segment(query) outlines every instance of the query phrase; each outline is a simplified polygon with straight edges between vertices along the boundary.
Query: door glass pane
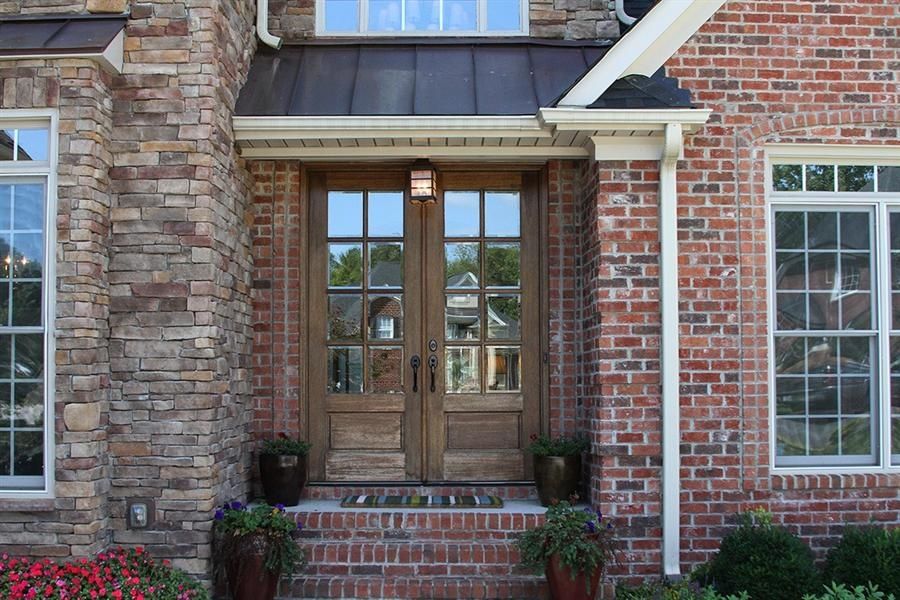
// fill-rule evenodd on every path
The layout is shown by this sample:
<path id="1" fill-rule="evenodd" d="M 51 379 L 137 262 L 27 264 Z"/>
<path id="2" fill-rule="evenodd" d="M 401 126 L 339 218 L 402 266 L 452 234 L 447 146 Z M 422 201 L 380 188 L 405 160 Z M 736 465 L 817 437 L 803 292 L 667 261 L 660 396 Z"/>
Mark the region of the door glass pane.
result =
<path id="1" fill-rule="evenodd" d="M 403 348 L 398 346 L 385 347 L 378 346 L 369 348 L 368 379 L 368 393 L 403 393 Z"/>
<path id="2" fill-rule="evenodd" d="M 477 393 L 481 392 L 479 366 L 480 347 L 445 347 L 445 353 L 446 393 Z"/>
<path id="3" fill-rule="evenodd" d="M 486 351 L 486 384 L 488 391 L 518 391 L 520 387 L 521 368 L 520 347 L 497 347 L 487 346 Z"/>
<path id="4" fill-rule="evenodd" d="M 445 311 L 445 328 L 447 340 L 476 340 L 480 339 L 481 320 L 480 315 L 480 296 L 476 294 L 447 294 L 446 298 Z"/>
<path id="5" fill-rule="evenodd" d="M 370 340 L 403 340 L 403 311 L 402 294 L 395 295 L 369 295 L 368 300 L 368 334 Z"/>
<path id="6" fill-rule="evenodd" d="M 405 206 L 403 192 L 369 192 L 368 201 L 368 237 L 393 237 L 402 238 L 404 231 L 404 210 Z"/>
<path id="7" fill-rule="evenodd" d="M 354 32 L 359 31 L 358 6 L 358 0 L 325 0 L 325 30 L 329 32 Z"/>
<path id="8" fill-rule="evenodd" d="M 396 243 L 379 242 L 369 244 L 369 287 L 403 287 L 403 243 Z"/>
<path id="9" fill-rule="evenodd" d="M 520 237 L 520 209 L 519 194 L 515 192 L 485 192 L 485 237 Z"/>
<path id="10" fill-rule="evenodd" d="M 489 339 L 520 339 L 521 298 L 520 294 L 488 294 L 487 299 L 487 334 Z"/>
<path id="11" fill-rule="evenodd" d="M 363 192 L 350 192 L 330 191 L 328 195 L 328 237 L 361 237 L 363 233 Z"/>
<path id="12" fill-rule="evenodd" d="M 485 250 L 485 278 L 487 287 L 520 287 L 520 243 L 507 243 L 487 242 Z"/>
<path id="13" fill-rule="evenodd" d="M 477 237 L 480 232 L 480 222 L 479 191 L 446 191 L 444 195 L 444 219 L 445 237 Z"/>
<path id="14" fill-rule="evenodd" d="M 517 31 L 521 30 L 519 0 L 486 0 L 487 4 L 487 31 Z"/>
<path id="15" fill-rule="evenodd" d="M 361 333 L 362 305 L 362 294 L 328 294 L 328 340 L 359 340 Z"/>
<path id="16" fill-rule="evenodd" d="M 448 31 L 476 31 L 477 7 L 476 0 L 444 0 L 443 26 L 443 30 Z"/>
<path id="17" fill-rule="evenodd" d="M 478 288 L 480 267 L 479 243 L 445 243 L 445 262 L 446 284 L 448 288 Z"/>
<path id="18" fill-rule="evenodd" d="M 351 347 L 329 347 L 328 352 L 328 375 L 327 392 L 332 393 L 362 393 L 362 387 L 363 355 L 361 347 L 355 346 Z"/>
<path id="19" fill-rule="evenodd" d="M 369 0 L 368 6 L 369 18 L 368 29 L 373 32 L 398 31 L 401 29 L 402 18 L 401 11 L 401 4 L 400 0 Z"/>
<path id="20" fill-rule="evenodd" d="M 362 244 L 338 244 L 330 243 L 329 248 L 329 271 L 328 278 L 330 287 L 345 288 L 360 288 L 362 284 Z"/>

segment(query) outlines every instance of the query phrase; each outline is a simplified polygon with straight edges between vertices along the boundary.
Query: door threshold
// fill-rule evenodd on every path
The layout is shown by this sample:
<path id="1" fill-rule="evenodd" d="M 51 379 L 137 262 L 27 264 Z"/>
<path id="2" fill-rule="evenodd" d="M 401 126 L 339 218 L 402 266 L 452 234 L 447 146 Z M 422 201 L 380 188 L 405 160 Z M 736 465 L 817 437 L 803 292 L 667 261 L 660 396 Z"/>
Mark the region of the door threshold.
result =
<path id="1" fill-rule="evenodd" d="M 477 507 L 468 507 L 464 508 L 456 507 L 439 508 L 395 507 L 386 508 L 378 507 L 370 507 L 350 508 L 342 507 L 340 499 L 302 499 L 298 505 L 285 507 L 285 511 L 289 513 L 331 513 L 354 514 L 360 513 L 397 514 L 491 514 L 501 515 L 516 514 L 524 514 L 543 515 L 548 508 L 542 506 L 537 499 L 504 499 L 504 506 L 499 508 Z"/>

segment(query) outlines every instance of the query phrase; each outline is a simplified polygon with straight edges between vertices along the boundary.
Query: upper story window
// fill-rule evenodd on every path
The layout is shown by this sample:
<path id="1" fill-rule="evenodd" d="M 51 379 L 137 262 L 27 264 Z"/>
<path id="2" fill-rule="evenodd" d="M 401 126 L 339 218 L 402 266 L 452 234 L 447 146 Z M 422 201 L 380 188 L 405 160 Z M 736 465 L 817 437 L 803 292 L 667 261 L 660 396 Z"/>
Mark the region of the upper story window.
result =
<path id="1" fill-rule="evenodd" d="M 19 493 L 48 493 L 52 460 L 51 369 L 46 368 L 52 345 L 50 323 L 51 315 L 48 267 L 52 237 L 51 183 L 54 162 L 50 119 L 28 120 L 6 119 L 0 110 L 0 494 Z"/>
<path id="2" fill-rule="evenodd" d="M 828 160 L 795 160 L 791 157 L 772 161 L 769 192 L 770 214 L 771 359 L 775 467 L 900 467 L 900 167 L 887 158 L 880 164 L 840 156 L 838 147 Z"/>
<path id="3" fill-rule="evenodd" d="M 423 36 L 500 35 L 523 35 L 527 33 L 528 5 L 524 0 L 317 0 L 317 31 L 319 35 Z"/>

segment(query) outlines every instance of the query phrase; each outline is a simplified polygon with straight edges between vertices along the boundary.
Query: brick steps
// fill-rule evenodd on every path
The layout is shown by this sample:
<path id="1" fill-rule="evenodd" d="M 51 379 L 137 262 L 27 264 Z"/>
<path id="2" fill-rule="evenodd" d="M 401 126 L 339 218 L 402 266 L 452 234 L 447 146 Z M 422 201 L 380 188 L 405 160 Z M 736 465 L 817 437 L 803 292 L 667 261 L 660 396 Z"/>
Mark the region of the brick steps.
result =
<path id="1" fill-rule="evenodd" d="M 306 551 L 309 565 L 294 579 L 282 583 L 281 598 L 399 598 L 408 599 L 448 598 L 545 600 L 549 597 L 543 577 L 531 576 L 519 567 L 519 553 L 515 543 L 521 533 L 543 521 L 543 513 L 532 505 L 522 510 L 401 510 L 341 509 L 334 503 L 323 509 L 321 502 L 316 502 L 316 510 L 305 509 L 303 503 L 294 514 L 304 524 L 300 544 Z"/>

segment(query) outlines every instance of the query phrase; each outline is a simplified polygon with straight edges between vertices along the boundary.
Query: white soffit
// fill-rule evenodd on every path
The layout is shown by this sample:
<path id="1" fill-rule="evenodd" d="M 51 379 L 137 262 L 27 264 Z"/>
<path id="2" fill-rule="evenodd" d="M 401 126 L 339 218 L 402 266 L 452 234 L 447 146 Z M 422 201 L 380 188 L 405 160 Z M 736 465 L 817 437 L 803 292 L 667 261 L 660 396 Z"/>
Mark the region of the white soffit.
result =
<path id="1" fill-rule="evenodd" d="M 660 158 L 666 123 L 679 123 L 686 132 L 694 132 L 707 121 L 711 111 L 691 109 L 636 110 L 566 109 L 541 109 L 537 116 L 528 116 L 358 117 L 234 117 L 233 124 L 236 141 L 244 158 L 261 159 L 349 160 L 377 160 L 425 158 L 455 160 L 516 160 L 541 161 L 554 158 L 633 159 Z"/>
<path id="2" fill-rule="evenodd" d="M 661 0 L 658 4 L 654 7 L 607 52 L 600 61 L 579 80 L 558 103 L 559 107 L 586 106 L 592 103 L 604 93 L 612 83 L 625 76 L 634 74 L 652 76 L 727 0 Z"/>

